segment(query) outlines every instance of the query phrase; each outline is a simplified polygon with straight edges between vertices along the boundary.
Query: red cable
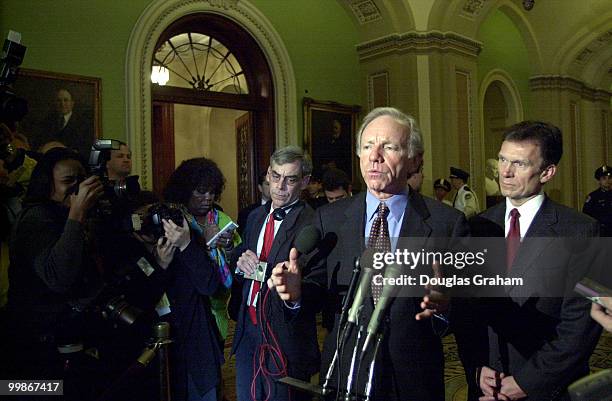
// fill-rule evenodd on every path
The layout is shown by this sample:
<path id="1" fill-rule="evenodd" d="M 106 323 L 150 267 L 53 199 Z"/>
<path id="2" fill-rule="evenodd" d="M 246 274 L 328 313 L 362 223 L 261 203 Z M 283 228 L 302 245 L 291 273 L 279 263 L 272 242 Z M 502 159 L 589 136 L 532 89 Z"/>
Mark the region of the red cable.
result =
<path id="1" fill-rule="evenodd" d="M 262 338 L 262 343 L 258 348 L 254 354 L 253 361 L 253 376 L 251 384 L 251 396 L 252 400 L 256 401 L 257 377 L 261 375 L 265 384 L 264 392 L 266 401 L 270 400 L 271 390 L 271 379 L 275 377 L 282 377 L 287 376 L 287 362 L 268 318 L 269 308 L 269 294 L 272 292 L 268 289 L 265 294 L 261 303 L 261 307 L 257 309 L 258 315 L 258 321 L 260 326 Z M 269 371 L 266 366 L 266 361 L 269 355 L 274 366 Z M 288 393 L 289 401 L 291 401 L 291 392 L 288 388 Z M 264 289 L 263 286 L 267 283 L 263 283 L 259 296 Z M 270 342 L 267 337 L 270 337 Z"/>

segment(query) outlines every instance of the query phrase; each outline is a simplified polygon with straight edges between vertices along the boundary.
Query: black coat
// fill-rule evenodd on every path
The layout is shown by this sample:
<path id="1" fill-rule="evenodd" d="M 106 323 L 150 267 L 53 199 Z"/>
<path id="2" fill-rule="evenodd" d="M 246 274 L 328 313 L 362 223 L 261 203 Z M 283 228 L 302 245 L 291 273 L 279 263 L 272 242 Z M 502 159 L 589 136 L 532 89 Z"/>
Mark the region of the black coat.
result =
<path id="1" fill-rule="evenodd" d="M 589 373 L 588 360 L 597 343 L 601 329 L 589 316 L 590 302 L 573 292 L 574 285 L 590 269 L 593 255 L 585 251 L 583 245 L 594 242 L 587 239 L 598 235 L 597 223 L 591 218 L 546 198 L 531 224 L 519 248 L 508 277 L 524 278 L 524 285 L 509 286 L 505 288 L 506 298 L 485 299 L 479 314 L 489 325 L 489 366 L 496 370 L 513 376 L 521 389 L 528 394 L 527 400 L 569 400 L 566 387 L 579 378 Z M 506 206 L 504 202 L 485 211 L 470 221 L 474 232 L 481 236 L 488 232 L 492 236 L 504 236 L 504 222 Z M 552 291 L 560 292 L 556 297 Z"/>
<path id="2" fill-rule="evenodd" d="M 306 379 L 318 371 L 320 362 L 320 355 L 317 339 L 315 315 L 323 295 L 324 271 L 320 270 L 312 270 L 308 267 L 304 267 L 302 271 L 302 293 L 301 306 L 297 312 L 289 311 L 275 291 L 269 295 L 270 310 L 267 315 L 282 351 L 287 359 L 287 367 L 289 376 Z M 308 205 L 300 201 L 289 211 L 274 238 L 273 244 L 268 256 L 266 277 L 269 277 L 274 266 L 278 263 L 288 260 L 290 251 L 297 236 L 305 226 L 311 222 L 313 211 Z M 235 252 L 236 258 L 248 249 L 257 254 L 257 243 L 260 232 L 265 223 L 270 207 L 269 203 L 263 207 L 257 208 L 249 215 L 243 243 Z M 248 281 L 244 280 L 241 305 L 239 313 L 233 343 L 232 354 L 240 347 L 244 329 L 245 319 L 249 319 L 247 311 L 246 301 L 248 297 L 250 286 Z M 269 288 L 264 284 L 261 291 L 259 300 L 263 300 Z M 237 280 L 243 280 L 238 275 Z"/>
<path id="3" fill-rule="evenodd" d="M 173 260 L 168 269 L 169 278 L 167 294 L 170 302 L 171 313 L 169 320 L 171 324 L 171 334 L 174 341 L 169 348 L 173 363 L 171 375 L 175 384 L 174 388 L 173 399 L 182 400 L 186 398 L 187 382 L 187 374 L 190 373 L 201 396 L 220 383 L 220 368 L 223 362 L 223 353 L 220 336 L 211 310 L 210 298 L 221 284 L 215 266 L 208 256 L 204 248 L 192 240 L 185 250 L 181 252 L 177 250 Z"/>
<path id="4" fill-rule="evenodd" d="M 395 298 L 390 308 L 390 324 L 386 339 L 379 354 L 373 400 L 428 401 L 444 401 L 444 361 L 441 340 L 432 327 L 432 321 L 415 321 L 415 315 L 421 311 L 420 304 L 421 298 Z M 320 262 L 327 268 L 328 286 L 330 291 L 338 300 L 345 293 L 351 278 L 354 257 L 360 256 L 365 247 L 365 219 L 366 211 L 365 192 L 351 198 L 345 199 L 317 209 L 314 225 L 321 231 L 329 246 L 327 257 Z M 450 207 L 412 191 L 409 196 L 400 231 L 401 237 L 413 237 L 424 246 L 429 246 L 432 239 L 443 238 L 450 242 L 454 238 L 469 234 L 464 214 Z M 326 339 L 323 352 L 322 378 L 327 371 L 334 352 L 338 326 L 337 321 L 333 331 Z M 367 355 L 362 364 L 358 381 L 358 392 L 362 394 L 367 378 Z M 363 318 L 369 322 L 373 307 L 369 299 L 364 306 Z M 341 388 L 345 388 L 344 380 L 348 371 L 348 358 L 344 357 L 342 365 L 342 381 Z M 354 335 L 349 340 L 347 349 L 353 350 Z M 332 386 L 337 386 L 334 378 Z"/>

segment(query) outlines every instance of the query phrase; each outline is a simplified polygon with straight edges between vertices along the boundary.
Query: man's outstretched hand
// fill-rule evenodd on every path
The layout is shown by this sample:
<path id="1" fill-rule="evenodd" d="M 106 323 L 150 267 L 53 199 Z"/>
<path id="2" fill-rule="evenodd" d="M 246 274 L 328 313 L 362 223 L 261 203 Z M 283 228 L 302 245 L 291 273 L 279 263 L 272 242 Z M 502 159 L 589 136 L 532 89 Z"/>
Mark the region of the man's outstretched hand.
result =
<path id="1" fill-rule="evenodd" d="M 289 256 L 289 260 L 284 262 L 278 263 L 273 269 L 270 277 L 267 282 L 270 289 L 275 288 L 281 299 L 290 302 L 295 302 L 300 300 L 301 296 L 301 270 L 298 264 L 298 260 L 299 254 L 296 248 L 292 248 Z"/>

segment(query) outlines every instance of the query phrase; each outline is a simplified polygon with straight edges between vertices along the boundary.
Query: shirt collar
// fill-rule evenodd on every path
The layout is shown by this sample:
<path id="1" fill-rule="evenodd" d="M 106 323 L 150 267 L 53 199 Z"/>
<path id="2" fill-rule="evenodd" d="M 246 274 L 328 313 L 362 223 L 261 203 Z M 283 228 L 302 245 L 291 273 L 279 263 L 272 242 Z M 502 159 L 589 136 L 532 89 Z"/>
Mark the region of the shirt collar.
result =
<path id="1" fill-rule="evenodd" d="M 298 198 L 290 204 L 277 209 L 283 209 L 287 215 L 291 210 L 300 200 L 299 198 Z M 275 209 L 270 201 L 270 207 L 268 213 L 269 216 Z"/>
<path id="2" fill-rule="evenodd" d="M 514 206 L 507 197 L 506 202 L 505 221 L 508 221 L 510 217 L 510 211 L 515 208 L 518 209 L 519 214 L 521 219 L 527 219 L 527 221 L 532 221 L 535 216 L 546 198 L 542 190 L 540 193 L 520 206 Z"/>
<path id="3" fill-rule="evenodd" d="M 389 198 L 384 200 L 385 204 L 389 210 L 390 215 L 396 222 L 400 221 L 406 208 L 408 201 L 407 193 L 403 192 L 394 195 Z M 368 191 L 366 192 L 366 206 L 367 220 L 370 221 L 376 214 L 379 205 L 382 201 L 377 198 Z"/>

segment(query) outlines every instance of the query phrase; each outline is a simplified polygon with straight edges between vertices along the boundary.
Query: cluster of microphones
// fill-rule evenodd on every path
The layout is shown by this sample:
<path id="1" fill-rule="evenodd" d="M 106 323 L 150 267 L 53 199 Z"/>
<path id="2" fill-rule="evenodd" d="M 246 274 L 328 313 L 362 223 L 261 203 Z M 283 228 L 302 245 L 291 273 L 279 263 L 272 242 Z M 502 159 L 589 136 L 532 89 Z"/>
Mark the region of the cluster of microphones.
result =
<path id="1" fill-rule="evenodd" d="M 322 387 L 315 386 L 290 379 L 281 381 L 324 396 L 333 391 L 330 387 L 329 383 L 340 357 L 343 348 L 355 330 L 358 330 L 357 339 L 353 350 L 345 394 L 349 397 L 354 390 L 352 386 L 356 366 L 360 366 L 366 354 L 374 343 L 374 349 L 366 391 L 366 397 L 369 394 L 373 377 L 373 369 L 378 347 L 384 334 L 383 323 L 393 299 L 397 294 L 400 286 L 390 285 L 383 285 L 382 293 L 375 305 L 367 326 L 359 320 L 364 304 L 371 296 L 370 288 L 375 275 L 383 272 L 384 282 L 388 282 L 401 276 L 401 267 L 395 264 L 387 265 L 384 270 L 374 269 L 373 265 L 374 249 L 367 249 L 360 258 L 355 259 L 350 282 L 342 303 L 340 315 L 337 346 Z M 321 239 L 321 234 L 315 226 L 308 225 L 296 236 L 295 247 L 300 255 L 309 255 L 322 246 L 326 239 Z M 360 348 L 362 334 L 365 334 L 365 339 Z"/>

